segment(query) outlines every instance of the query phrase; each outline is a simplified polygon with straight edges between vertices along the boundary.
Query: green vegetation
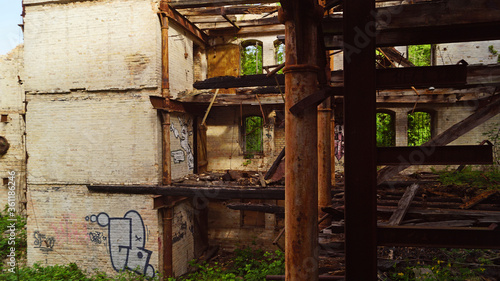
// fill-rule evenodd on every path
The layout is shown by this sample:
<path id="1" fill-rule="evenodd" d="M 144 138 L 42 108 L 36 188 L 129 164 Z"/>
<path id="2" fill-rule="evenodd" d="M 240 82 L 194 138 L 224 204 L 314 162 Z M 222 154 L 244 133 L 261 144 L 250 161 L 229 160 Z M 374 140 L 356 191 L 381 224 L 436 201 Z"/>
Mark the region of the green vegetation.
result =
<path id="1" fill-rule="evenodd" d="M 392 114 L 385 113 L 376 113 L 376 143 L 378 147 L 386 147 L 395 146 L 395 122 Z"/>
<path id="2" fill-rule="evenodd" d="M 417 112 L 419 111 L 408 114 L 408 146 L 419 146 L 431 139 L 431 114 L 424 112 Z"/>
<path id="3" fill-rule="evenodd" d="M 199 270 L 184 277 L 174 278 L 169 278 L 169 281 L 189 281 L 222 280 L 233 281 L 237 280 L 256 281 L 265 280 L 265 275 L 280 275 L 284 274 L 285 268 L 284 254 L 278 250 L 273 253 L 263 251 L 262 249 L 254 250 L 248 247 L 246 248 L 235 250 L 236 257 L 227 264 L 222 264 L 215 262 L 212 266 L 206 263 L 198 264 L 194 262 L 190 264 Z"/>
<path id="4" fill-rule="evenodd" d="M 495 49 L 493 45 L 490 45 L 488 48 L 489 52 L 494 56 L 497 56 L 497 63 L 500 63 L 500 55 L 499 55 L 497 50 Z"/>
<path id="5" fill-rule="evenodd" d="M 430 66 L 431 64 L 431 46 L 432 45 L 429 44 L 425 45 L 412 45 L 408 46 L 408 59 L 416 66 Z"/>
<path id="6" fill-rule="evenodd" d="M 262 73 L 263 67 L 262 49 L 262 45 L 257 42 L 252 42 L 247 44 L 243 44 L 243 49 L 241 53 L 242 75 L 249 75 L 258 74 Z"/>
<path id="7" fill-rule="evenodd" d="M 258 116 L 250 116 L 245 118 L 245 153 L 248 154 L 258 153 L 262 152 L 263 130 L 263 118 Z"/>
<path id="8" fill-rule="evenodd" d="M 406 261 L 407 266 L 398 266 L 395 264 L 393 269 L 390 274 L 390 280 L 399 281 L 416 280 L 416 272 L 421 272 L 418 280 L 454 280 L 458 281 L 473 280 L 487 280 L 481 278 L 488 266 L 492 264 L 491 259 L 497 254 L 488 250 L 466 249 L 440 249 L 437 257 L 427 261 L 423 260 L 412 261 L 410 266 L 410 261 Z"/>
<path id="9" fill-rule="evenodd" d="M 71 263 L 67 265 L 42 266 L 39 264 L 34 264 L 33 267 L 25 267 L 17 268 L 15 273 L 7 272 L 0 273 L 0 280 L 11 281 L 60 281 L 64 281 L 68 280 L 75 281 L 107 281 L 111 280 L 122 281 L 159 281 L 159 277 L 151 278 L 147 278 L 130 271 L 125 271 L 111 277 L 100 271 L 96 271 L 90 274 L 82 270 L 74 263 Z"/>
<path id="10" fill-rule="evenodd" d="M 11 248 L 15 248 L 14 252 L 15 256 L 16 265 L 25 258 L 26 254 L 27 241 L 26 232 L 26 219 L 23 217 L 13 213 L 13 217 L 6 206 L 5 208 L 0 214 L 0 231 L 1 235 L 0 246 L 0 256 L 4 258 L 8 257 L 8 255 L 11 255 Z M 13 240 L 9 239 L 11 232 L 9 228 L 13 223 L 15 226 L 15 235 Z M 7 262 L 2 262 L 0 266 L 1 271 L 7 270 L 10 266 L 5 263 Z"/>
<path id="11" fill-rule="evenodd" d="M 439 175 L 439 181 L 444 185 L 451 185 L 463 187 L 472 187 L 482 189 L 500 189 L 500 169 L 491 165 L 489 169 L 479 170 L 475 170 L 471 167 L 467 167 L 463 170 L 459 172 L 451 171 L 447 170 L 439 171 L 433 171 Z"/>

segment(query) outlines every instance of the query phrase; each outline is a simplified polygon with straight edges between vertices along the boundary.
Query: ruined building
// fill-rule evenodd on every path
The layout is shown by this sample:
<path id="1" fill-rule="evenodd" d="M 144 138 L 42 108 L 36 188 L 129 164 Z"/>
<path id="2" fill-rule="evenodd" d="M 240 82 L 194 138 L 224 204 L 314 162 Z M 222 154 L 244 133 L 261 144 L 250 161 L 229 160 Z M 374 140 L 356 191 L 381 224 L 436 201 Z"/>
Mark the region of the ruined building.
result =
<path id="1" fill-rule="evenodd" d="M 304 217 L 301 229 L 289 222 L 286 235 L 277 244 L 292 243 L 295 233 L 311 238 L 301 246 L 311 249 L 309 255 L 297 247 L 297 258 L 287 255 L 287 263 L 312 257 L 317 244 L 318 186 L 321 207 L 329 206 L 329 193 L 335 181 L 334 173 L 346 171 L 346 189 L 354 177 L 368 180 L 376 188 L 375 165 L 413 165 L 407 172 L 428 169 L 427 162 L 418 155 L 389 148 L 423 144 L 441 135 L 454 135 L 433 145 L 477 145 L 500 124 L 498 94 L 500 68 L 495 50 L 500 50 L 498 22 L 500 3 L 458 7 L 451 1 L 404 4 L 393 1 L 379 1 L 371 8 L 377 42 L 370 36 L 348 35 L 346 29 L 354 30 L 349 13 L 352 5 L 335 0 L 318 5 L 313 1 L 275 1 L 113 0 L 78 1 L 58 0 L 24 0 L 24 44 L 0 59 L 0 129 L 1 175 L 5 188 L 0 194 L 0 202 L 8 202 L 8 173 L 14 171 L 18 186 L 16 197 L 18 209 L 28 215 L 28 265 L 37 262 L 48 265 L 74 262 L 88 270 L 97 269 L 110 273 L 126 269 L 152 277 L 159 272 L 176 277 L 187 272 L 189 262 L 215 244 L 227 249 L 253 241 L 270 248 L 286 222 L 282 212 L 244 208 L 249 205 L 285 207 L 287 216 Z M 366 266 L 372 265 L 376 221 L 348 208 L 359 199 L 359 206 L 373 201 L 372 191 L 352 188 L 359 195 L 346 194 L 346 224 L 356 215 L 374 238 L 367 242 Z M 365 146 L 363 140 L 375 139 L 375 116 L 386 119 L 386 154 L 378 150 L 383 157 L 375 160 L 375 143 Z M 408 45 L 431 44 L 429 67 L 414 67 L 407 58 Z M 357 281 L 350 256 L 359 238 L 346 228 L 347 276 Z M 310 216 L 285 204 L 285 183 L 288 198 L 303 198 Z M 453 16 L 442 20 L 414 20 L 426 10 L 438 14 L 445 9 Z M 410 120 L 422 118 L 427 136 L 412 143 L 414 125 Z M 353 86 L 371 85 L 372 101 L 350 94 Z M 465 119 L 470 128 L 453 133 L 448 132 Z M 433 163 L 445 166 L 447 158 L 439 154 Z M 350 154 L 364 165 L 354 164 L 345 158 Z M 308 274 L 318 274 L 314 268 L 299 280 L 312 280 Z M 361 59 L 366 69 L 351 69 Z M 412 156 L 404 164 L 396 155 Z M 397 174 L 389 170 L 379 182 Z M 489 161 L 470 158 L 469 162 L 481 164 Z M 307 181 L 301 192 L 293 187 Z M 476 32 L 476 23 L 489 32 Z M 466 160 L 456 159 L 447 164 L 460 164 Z M 472 147 L 463 155 L 476 154 Z M 362 133 L 356 137 L 349 130 Z"/>

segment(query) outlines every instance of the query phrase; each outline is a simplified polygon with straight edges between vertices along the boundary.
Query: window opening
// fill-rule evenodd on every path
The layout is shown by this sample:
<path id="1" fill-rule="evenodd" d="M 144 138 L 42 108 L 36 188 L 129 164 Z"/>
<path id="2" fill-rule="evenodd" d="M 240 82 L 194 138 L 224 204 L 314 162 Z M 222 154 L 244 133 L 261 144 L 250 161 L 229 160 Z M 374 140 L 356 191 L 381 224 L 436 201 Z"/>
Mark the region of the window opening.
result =
<path id="1" fill-rule="evenodd" d="M 376 143 L 378 147 L 386 147 L 395 146 L 395 122 L 394 113 L 384 112 L 378 112 L 376 115 Z"/>
<path id="2" fill-rule="evenodd" d="M 262 152 L 263 148 L 262 144 L 263 140 L 263 121 L 262 117 L 256 116 L 250 116 L 245 118 L 244 127 L 245 125 L 244 132 L 245 148 L 245 152 L 247 156 L 252 156 L 257 153 L 257 154 Z"/>
<path id="3" fill-rule="evenodd" d="M 247 75 L 262 74 L 263 65 L 262 43 L 259 41 L 247 41 L 242 44 L 241 60 L 242 68 L 242 75 Z"/>
<path id="4" fill-rule="evenodd" d="M 419 111 L 408 114 L 408 146 L 419 146 L 430 140 L 432 136 L 431 131 L 432 133 L 431 122 L 431 114 L 427 112 Z"/>

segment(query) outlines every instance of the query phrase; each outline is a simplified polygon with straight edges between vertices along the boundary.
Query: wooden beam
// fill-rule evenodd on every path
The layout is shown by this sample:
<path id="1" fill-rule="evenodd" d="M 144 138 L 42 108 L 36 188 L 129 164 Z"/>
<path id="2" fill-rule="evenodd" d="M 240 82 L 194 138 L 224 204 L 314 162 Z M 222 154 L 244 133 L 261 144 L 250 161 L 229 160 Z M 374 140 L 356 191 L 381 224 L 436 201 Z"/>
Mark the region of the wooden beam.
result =
<path id="1" fill-rule="evenodd" d="M 217 7 L 229 5 L 257 4 L 276 3 L 276 0 L 171 0 L 169 4 L 173 7 L 177 9 L 190 8 L 213 7 Z"/>
<path id="2" fill-rule="evenodd" d="M 402 197 L 398 203 L 398 206 L 395 212 L 393 213 L 388 222 L 388 225 L 399 225 L 402 221 L 407 212 L 416 193 L 420 185 L 416 184 L 411 184 L 406 190 Z"/>
<path id="3" fill-rule="evenodd" d="M 87 185 L 88 190 L 92 192 L 126 194 L 146 194 L 153 195 L 176 196 L 188 197 L 201 200 L 202 201 L 216 199 L 259 199 L 284 200 L 284 188 L 252 188 L 247 186 L 241 187 L 207 187 L 199 186 L 195 187 L 187 186 L 131 186 L 125 185 L 119 186 L 91 185 Z"/>
<path id="4" fill-rule="evenodd" d="M 482 0 L 471 2 L 460 0 L 446 0 L 448 1 L 425 2 L 421 3 L 380 8 L 376 9 L 376 19 L 377 31 L 376 42 L 377 46 L 393 46 L 453 42 L 460 42 L 498 39 L 500 34 L 500 6 L 498 1 Z M 328 48 L 338 48 L 341 44 L 341 38 L 336 36 L 341 35 L 342 31 L 341 17 L 323 19 L 324 32 L 328 35 L 326 39 Z M 367 31 L 359 30 L 362 34 Z"/>
<path id="5" fill-rule="evenodd" d="M 224 7 L 224 10 L 227 15 L 255 14 L 268 14 L 273 13 L 277 11 L 279 7 L 274 5 L 275 6 L 260 5 L 256 6 L 248 5 L 242 6 L 234 6 Z M 205 7 L 200 9 L 194 8 L 190 8 L 178 9 L 179 12 L 185 16 L 201 16 L 220 15 L 221 8 L 216 7 Z"/>
<path id="6" fill-rule="evenodd" d="M 456 145 L 452 146 L 441 146 L 411 147 L 377 147 L 377 165 L 396 165 L 400 164 L 419 165 L 437 165 L 482 164 L 484 165 L 493 164 L 493 151 L 491 145 Z"/>
<path id="7" fill-rule="evenodd" d="M 207 44 L 208 40 L 208 35 L 206 34 L 202 31 L 195 25 L 177 11 L 176 10 L 171 8 L 167 3 L 162 1 L 160 5 L 160 11 L 165 14 L 172 20 L 178 24 L 190 33 L 204 44 Z"/>
<path id="8" fill-rule="evenodd" d="M 219 94 L 213 106 L 220 106 L 239 105 L 260 105 L 256 99 L 254 94 L 252 95 Z M 214 95 L 212 94 L 201 94 L 194 96 L 190 96 L 179 98 L 177 100 L 184 103 L 192 103 L 205 104 L 210 102 L 210 98 Z M 283 99 L 281 94 L 266 94 L 258 96 L 262 105 L 266 105 L 283 104 Z"/>
<path id="9" fill-rule="evenodd" d="M 209 35 L 212 36 L 224 36 L 226 35 L 237 36 L 253 34 L 279 33 L 284 34 L 285 30 L 284 25 L 280 24 L 275 25 L 253 26 L 243 27 L 237 31 L 233 28 L 226 28 L 222 29 L 210 30 Z"/>
<path id="10" fill-rule="evenodd" d="M 484 227 L 477 227 L 463 228 L 457 227 L 441 228 L 414 226 L 377 226 L 377 244 L 381 246 L 399 246 L 422 247 L 445 248 L 473 248 L 500 249 L 499 231 Z"/>
<path id="11" fill-rule="evenodd" d="M 193 88 L 200 89 L 230 88 L 248 87 L 265 86 L 277 86 L 277 80 L 280 85 L 284 85 L 284 74 L 279 74 L 274 77 L 268 77 L 264 74 L 259 74 L 255 75 L 249 75 L 237 77 L 231 76 L 224 76 L 211 78 L 201 81 L 193 83 Z"/>
<path id="12" fill-rule="evenodd" d="M 261 26 L 278 25 L 279 23 L 277 17 L 271 17 L 267 18 L 261 19 L 234 21 L 238 26 L 242 28 L 245 27 L 250 27 L 255 26 L 253 27 Z M 229 23 L 221 21 L 216 21 L 218 22 L 206 23 L 201 23 L 195 22 L 199 28 L 204 30 L 207 29 L 227 29 L 233 26 Z"/>
<path id="13" fill-rule="evenodd" d="M 424 155 L 424 157 L 432 154 L 432 146 L 440 146 L 448 144 L 495 116 L 500 112 L 500 95 L 497 95 L 490 98 L 487 104 L 479 108 L 475 112 L 465 119 L 459 122 L 432 139 L 421 146 L 421 153 L 418 155 Z M 401 163 L 396 166 L 387 166 L 378 171 L 377 181 L 380 183 L 388 180 L 403 170 L 411 166 L 411 162 L 408 158 L 406 159 L 402 158 Z"/>

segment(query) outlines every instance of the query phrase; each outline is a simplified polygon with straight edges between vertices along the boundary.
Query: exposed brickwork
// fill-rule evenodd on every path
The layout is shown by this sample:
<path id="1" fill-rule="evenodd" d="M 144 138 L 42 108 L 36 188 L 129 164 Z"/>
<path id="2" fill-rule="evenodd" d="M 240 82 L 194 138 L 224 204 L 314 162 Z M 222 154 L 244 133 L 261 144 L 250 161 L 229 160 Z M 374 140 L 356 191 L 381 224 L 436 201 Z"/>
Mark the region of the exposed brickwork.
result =
<path id="1" fill-rule="evenodd" d="M 8 192 L 15 188 L 16 196 L 15 206 L 17 211 L 23 212 L 25 209 L 25 191 L 26 187 L 25 174 L 26 157 L 25 144 L 25 123 L 24 116 L 25 110 L 23 84 L 24 75 L 23 64 L 24 49 L 21 44 L 4 56 L 0 56 L 0 113 L 4 122 L 0 122 L 0 136 L 4 137 L 10 145 L 6 154 L 0 157 L 0 206 L 3 208 L 8 202 Z M 8 179 L 10 174 L 15 173 L 13 181 Z M 9 181 L 14 183 L 9 191 Z"/>

